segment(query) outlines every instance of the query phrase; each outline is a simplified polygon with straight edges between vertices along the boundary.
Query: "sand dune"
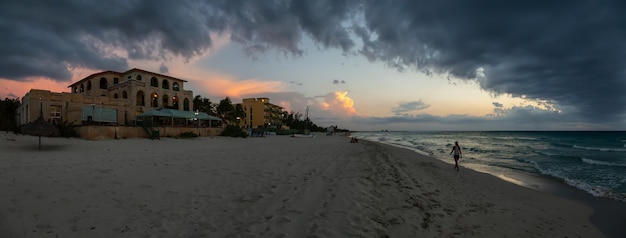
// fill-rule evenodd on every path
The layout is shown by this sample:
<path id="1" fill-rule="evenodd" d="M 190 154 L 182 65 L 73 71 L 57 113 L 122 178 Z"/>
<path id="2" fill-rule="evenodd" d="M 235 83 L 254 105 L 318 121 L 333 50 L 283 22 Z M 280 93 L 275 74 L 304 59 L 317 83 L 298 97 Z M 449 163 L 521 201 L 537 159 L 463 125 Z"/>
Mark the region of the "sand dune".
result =
<path id="1" fill-rule="evenodd" d="M 449 164 L 402 149 L 365 141 L 350 143 L 347 137 L 321 135 L 314 138 L 294 138 L 283 136 L 241 139 L 237 138 L 164 139 L 158 140 L 137 139 L 93 141 L 76 139 L 42 138 L 42 151 L 37 151 L 37 138 L 2 132 L 0 139 L 0 231 L 3 237 L 386 237 L 605 237 L 589 220 L 592 209 L 582 204 L 504 182 L 491 176 L 467 170 L 455 172 Z"/>

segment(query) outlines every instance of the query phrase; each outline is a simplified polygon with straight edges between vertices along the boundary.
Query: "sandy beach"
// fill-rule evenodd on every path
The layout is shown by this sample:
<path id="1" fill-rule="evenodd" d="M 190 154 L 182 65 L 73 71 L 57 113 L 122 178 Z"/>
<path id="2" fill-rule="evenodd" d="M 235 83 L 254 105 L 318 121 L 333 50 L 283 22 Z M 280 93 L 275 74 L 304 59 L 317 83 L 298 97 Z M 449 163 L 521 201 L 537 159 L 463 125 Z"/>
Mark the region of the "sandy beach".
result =
<path id="1" fill-rule="evenodd" d="M 294 138 L 286 136 L 273 136 L 261 138 L 228 138 L 222 137 L 191 139 L 164 138 L 160 140 L 138 139 L 88 141 L 80 139 L 42 138 L 42 150 L 37 150 L 37 137 L 0 132 L 0 237 L 609 237 L 614 235 L 600 229 L 590 221 L 595 209 L 587 204 L 505 182 L 492 176 L 462 168 L 460 172 L 454 171 L 451 165 L 408 150 L 372 142 L 349 143 L 348 137 L 320 135 L 314 138 Z"/>

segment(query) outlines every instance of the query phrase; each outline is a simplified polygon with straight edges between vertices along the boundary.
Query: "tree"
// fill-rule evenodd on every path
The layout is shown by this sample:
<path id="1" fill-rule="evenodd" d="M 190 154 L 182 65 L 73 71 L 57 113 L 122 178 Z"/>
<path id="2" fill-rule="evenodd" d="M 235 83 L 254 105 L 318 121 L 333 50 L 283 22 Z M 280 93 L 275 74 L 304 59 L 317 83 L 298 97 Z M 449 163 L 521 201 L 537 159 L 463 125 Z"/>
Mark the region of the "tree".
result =
<path id="1" fill-rule="evenodd" d="M 226 98 L 220 101 L 216 108 L 216 111 L 219 117 L 221 117 L 224 121 L 227 124 L 235 119 L 234 114 L 234 110 L 235 110 L 229 97 L 226 97 Z"/>
<path id="2" fill-rule="evenodd" d="M 234 119 L 240 118 L 237 120 L 240 120 L 244 118 L 245 117 L 245 113 L 243 108 L 241 104 L 237 104 L 234 108 L 234 110 L 233 114 Z"/>
<path id="3" fill-rule="evenodd" d="M 12 131 L 16 132 L 20 130 L 17 124 L 16 117 L 17 110 L 21 103 L 18 98 L 13 99 L 5 98 L 5 100 L 0 102 L 0 130 L 5 131 Z"/>
<path id="4" fill-rule="evenodd" d="M 210 115 L 216 116 L 217 114 L 215 109 L 216 105 L 209 100 L 211 99 L 200 97 L 202 96 L 198 95 L 194 97 L 193 102 L 193 111 L 197 110 L 201 112 L 205 112 Z"/>

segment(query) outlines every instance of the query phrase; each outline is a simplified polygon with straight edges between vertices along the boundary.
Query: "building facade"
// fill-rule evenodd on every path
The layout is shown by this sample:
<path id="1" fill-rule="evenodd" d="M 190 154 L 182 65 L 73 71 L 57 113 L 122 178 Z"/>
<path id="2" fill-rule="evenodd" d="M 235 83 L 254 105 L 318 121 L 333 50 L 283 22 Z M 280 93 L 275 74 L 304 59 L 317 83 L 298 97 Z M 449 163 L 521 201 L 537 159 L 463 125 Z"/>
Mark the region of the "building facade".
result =
<path id="1" fill-rule="evenodd" d="M 261 128 L 270 127 L 281 128 L 282 119 L 283 113 L 283 108 L 277 105 L 270 103 L 270 98 L 246 98 L 242 100 L 242 103 L 239 103 L 244 111 L 244 118 L 240 118 L 239 122 L 240 126 L 243 126 L 247 128 Z M 236 108 L 237 104 L 234 105 Z"/>
<path id="2" fill-rule="evenodd" d="M 189 111 L 193 108 L 193 92 L 189 90 L 184 90 L 184 80 L 135 68 L 124 72 L 106 71 L 90 75 L 74 83 L 69 86 L 71 92 L 52 92 L 48 90 L 32 89 L 22 98 L 22 103 L 18 111 L 18 123 L 22 125 L 36 120 L 43 111 L 43 118 L 47 121 L 72 125 L 79 125 L 89 123 L 124 125 L 135 125 L 139 114 L 151 109 L 164 108 Z"/>
<path id="3" fill-rule="evenodd" d="M 184 88 L 186 80 L 135 68 L 124 72 L 106 71 L 90 75 L 70 85 L 70 92 L 52 92 L 48 90 L 32 89 L 22 98 L 22 102 L 17 112 L 17 120 L 20 125 L 24 125 L 33 122 L 42 114 L 44 120 L 53 123 L 60 123 L 73 126 L 88 125 L 113 126 L 131 126 L 140 125 L 142 119 L 139 115 L 152 109 L 156 110 L 164 108 L 190 112 L 193 108 L 193 92 Z M 210 134 L 214 133 L 206 132 L 203 134 Z"/>

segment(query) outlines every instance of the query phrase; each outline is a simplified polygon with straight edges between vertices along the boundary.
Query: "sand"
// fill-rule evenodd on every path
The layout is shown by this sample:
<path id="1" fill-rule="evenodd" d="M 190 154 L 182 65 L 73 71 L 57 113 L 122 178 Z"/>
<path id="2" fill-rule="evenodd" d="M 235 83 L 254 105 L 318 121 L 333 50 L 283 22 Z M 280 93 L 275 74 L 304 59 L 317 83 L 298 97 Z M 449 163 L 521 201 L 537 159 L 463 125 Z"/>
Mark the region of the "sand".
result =
<path id="1" fill-rule="evenodd" d="M 285 136 L 273 136 L 261 138 L 227 138 L 223 137 L 191 139 L 163 138 L 159 140 L 137 139 L 90 141 L 80 139 L 42 138 L 42 150 L 37 150 L 37 137 L 0 132 L 0 237 L 607 237 L 589 220 L 594 210 L 586 204 L 506 182 L 489 175 L 462 168 L 460 172 L 453 171 L 452 165 L 403 149 L 366 141 L 351 144 L 348 137 L 319 135 L 314 138 L 293 138 Z"/>

